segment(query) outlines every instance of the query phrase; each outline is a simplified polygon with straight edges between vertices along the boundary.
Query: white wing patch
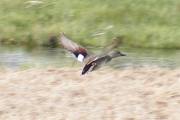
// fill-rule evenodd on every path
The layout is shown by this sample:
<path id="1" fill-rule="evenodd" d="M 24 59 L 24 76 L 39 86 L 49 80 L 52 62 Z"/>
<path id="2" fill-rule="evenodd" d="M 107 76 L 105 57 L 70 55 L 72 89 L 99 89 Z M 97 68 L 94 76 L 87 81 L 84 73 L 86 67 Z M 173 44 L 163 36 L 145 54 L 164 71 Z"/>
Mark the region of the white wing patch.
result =
<path id="1" fill-rule="evenodd" d="M 79 60 L 77 61 L 83 62 L 84 58 L 85 57 L 81 54 L 79 54 L 77 58 Z"/>

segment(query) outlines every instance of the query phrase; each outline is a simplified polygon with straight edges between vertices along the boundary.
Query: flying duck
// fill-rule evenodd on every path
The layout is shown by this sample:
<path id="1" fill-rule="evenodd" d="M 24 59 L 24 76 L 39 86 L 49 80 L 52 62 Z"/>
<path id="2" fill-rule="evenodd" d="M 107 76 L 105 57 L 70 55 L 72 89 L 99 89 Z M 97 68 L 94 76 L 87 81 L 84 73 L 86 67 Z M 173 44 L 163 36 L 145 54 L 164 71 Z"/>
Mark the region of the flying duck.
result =
<path id="1" fill-rule="evenodd" d="M 73 54 L 78 61 L 84 63 L 84 68 L 83 66 L 82 72 L 81 74 L 83 75 L 91 71 L 93 71 L 99 68 L 104 64 L 110 61 L 114 58 L 121 56 L 127 56 L 119 51 L 112 51 L 108 52 L 104 55 L 94 55 L 90 53 L 89 52 L 89 51 L 80 45 L 71 40 L 67 37 L 66 37 L 64 33 L 61 33 L 60 38 L 60 42 L 63 47 Z"/>

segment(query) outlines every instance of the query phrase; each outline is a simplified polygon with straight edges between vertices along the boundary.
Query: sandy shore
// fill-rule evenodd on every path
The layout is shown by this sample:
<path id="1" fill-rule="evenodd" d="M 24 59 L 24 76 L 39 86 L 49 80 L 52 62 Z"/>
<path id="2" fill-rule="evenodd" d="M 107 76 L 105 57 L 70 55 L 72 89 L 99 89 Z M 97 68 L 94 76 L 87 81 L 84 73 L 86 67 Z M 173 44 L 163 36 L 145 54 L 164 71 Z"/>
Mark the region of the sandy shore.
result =
<path id="1" fill-rule="evenodd" d="M 105 68 L 84 76 L 80 76 L 80 69 L 78 68 L 73 69 L 69 68 L 49 68 L 47 69 L 31 69 L 20 71 L 0 71 L 0 120 L 161 120 L 180 120 L 180 69 L 173 70 L 158 68 L 141 68 L 137 69 L 133 68 L 129 68 L 122 70 L 117 70 Z"/>

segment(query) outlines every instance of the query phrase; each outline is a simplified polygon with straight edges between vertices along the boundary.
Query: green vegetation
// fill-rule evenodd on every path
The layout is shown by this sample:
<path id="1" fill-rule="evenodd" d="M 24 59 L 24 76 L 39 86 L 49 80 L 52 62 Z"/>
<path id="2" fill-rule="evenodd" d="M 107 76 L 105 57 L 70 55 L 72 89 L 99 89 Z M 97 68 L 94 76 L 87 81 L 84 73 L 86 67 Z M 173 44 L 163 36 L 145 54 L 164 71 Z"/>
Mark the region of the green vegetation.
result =
<path id="1" fill-rule="evenodd" d="M 103 45 L 108 42 L 115 36 L 124 36 L 124 45 L 138 47 L 165 48 L 180 48 L 180 13 L 180 0 L 82 0 L 44 0 L 40 1 L 16 0 L 0 0 L 0 39 L 1 43 L 7 44 L 11 44 L 38 45 L 45 45 L 49 39 L 53 36 L 57 36 L 60 32 L 64 32 L 68 34 L 72 38 L 84 44 Z"/>

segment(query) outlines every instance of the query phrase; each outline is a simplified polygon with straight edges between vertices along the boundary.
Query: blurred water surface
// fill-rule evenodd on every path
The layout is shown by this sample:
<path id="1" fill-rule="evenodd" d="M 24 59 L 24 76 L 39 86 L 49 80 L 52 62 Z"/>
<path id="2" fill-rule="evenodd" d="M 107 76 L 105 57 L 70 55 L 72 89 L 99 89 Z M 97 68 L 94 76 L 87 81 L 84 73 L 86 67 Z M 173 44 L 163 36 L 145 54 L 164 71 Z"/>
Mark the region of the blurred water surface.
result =
<path id="1" fill-rule="evenodd" d="M 42 68 L 49 67 L 56 67 L 72 66 L 74 67 L 82 65 L 74 60 L 76 59 L 72 59 L 72 55 L 68 53 L 64 50 L 60 48 L 43 48 L 29 49 L 22 47 L 12 47 L 0 46 L 0 69 L 4 68 L 13 69 L 22 69 L 38 67 Z M 175 68 L 180 67 L 180 50 L 162 49 L 154 49 L 130 48 L 124 47 L 119 49 L 123 52 L 127 54 L 128 55 L 124 57 L 120 57 L 113 60 L 108 64 L 107 65 L 118 69 L 132 67 L 142 67 L 155 66 L 171 68 Z M 100 54 L 103 48 L 89 48 L 92 52 Z"/>

